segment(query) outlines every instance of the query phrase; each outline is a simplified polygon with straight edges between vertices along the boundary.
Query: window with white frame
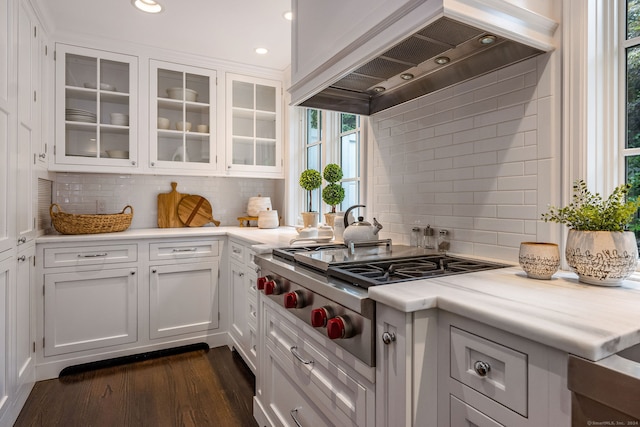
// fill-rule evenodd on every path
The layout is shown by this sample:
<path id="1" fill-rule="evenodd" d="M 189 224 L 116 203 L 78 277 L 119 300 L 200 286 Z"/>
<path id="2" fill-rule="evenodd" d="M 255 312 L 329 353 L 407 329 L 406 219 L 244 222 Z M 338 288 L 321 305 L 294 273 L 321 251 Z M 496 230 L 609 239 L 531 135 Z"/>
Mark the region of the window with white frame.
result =
<path id="1" fill-rule="evenodd" d="M 623 35 L 621 39 L 621 47 L 624 75 L 624 109 L 625 119 L 623 145 L 621 151 L 624 159 L 626 182 L 632 185 L 631 196 L 640 196 L 640 0 L 627 0 L 622 28 Z"/>
<path id="2" fill-rule="evenodd" d="M 303 138 L 305 161 L 305 168 L 318 170 L 321 174 L 328 163 L 334 163 L 339 165 L 343 172 L 343 177 L 339 184 L 345 189 L 345 197 L 343 201 L 335 210 L 342 211 L 352 205 L 360 203 L 362 190 L 361 171 L 361 117 L 355 114 L 343 113 L 307 108 L 304 114 L 304 133 Z M 309 197 L 311 197 L 311 206 L 313 211 L 322 212 L 329 212 L 331 208 L 322 199 L 322 189 L 328 184 L 324 179 L 321 188 L 312 191 L 310 196 L 306 191 L 303 206 L 309 206 Z"/>

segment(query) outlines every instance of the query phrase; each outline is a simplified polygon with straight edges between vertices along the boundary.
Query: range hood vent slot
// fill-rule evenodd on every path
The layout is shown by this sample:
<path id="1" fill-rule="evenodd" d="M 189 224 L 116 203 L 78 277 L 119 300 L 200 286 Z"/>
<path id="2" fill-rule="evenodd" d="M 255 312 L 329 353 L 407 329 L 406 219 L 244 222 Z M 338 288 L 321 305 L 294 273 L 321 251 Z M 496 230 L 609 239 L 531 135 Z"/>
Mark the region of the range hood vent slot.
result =
<path id="1" fill-rule="evenodd" d="M 370 115 L 407 101 L 487 73 L 545 52 L 542 50 L 500 37 L 466 24 L 458 22 L 446 17 L 441 17 L 383 53 L 360 66 L 323 90 L 299 104 L 306 107 L 326 109 L 365 115 Z M 495 42 L 491 44 L 482 44 L 479 39 L 488 35 L 495 37 Z M 441 56 L 447 57 L 449 62 L 445 64 L 437 64 L 434 59 Z M 410 73 L 415 77 L 409 81 L 400 77 L 402 73 Z M 384 88 L 382 92 L 375 89 Z"/>

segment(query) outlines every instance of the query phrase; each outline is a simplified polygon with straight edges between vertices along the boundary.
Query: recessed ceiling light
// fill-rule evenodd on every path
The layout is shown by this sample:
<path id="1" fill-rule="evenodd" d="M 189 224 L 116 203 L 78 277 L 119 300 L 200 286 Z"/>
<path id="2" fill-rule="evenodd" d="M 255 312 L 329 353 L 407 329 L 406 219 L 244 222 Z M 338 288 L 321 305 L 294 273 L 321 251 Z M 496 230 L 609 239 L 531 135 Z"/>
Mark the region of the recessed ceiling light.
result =
<path id="1" fill-rule="evenodd" d="M 404 80 L 410 80 L 414 78 L 414 75 L 410 73 L 404 73 L 399 76 Z"/>
<path id="2" fill-rule="evenodd" d="M 263 55 L 268 53 L 268 51 L 267 49 L 262 47 L 259 47 L 255 49 L 255 52 L 258 54 Z"/>
<path id="3" fill-rule="evenodd" d="M 132 0 L 132 4 L 138 9 L 144 12 L 151 13 L 158 13 L 162 11 L 162 6 L 158 3 L 152 0 Z"/>
<path id="4" fill-rule="evenodd" d="M 293 17 L 293 13 L 290 11 L 288 11 L 283 14 L 284 19 L 291 21 Z"/>
<path id="5" fill-rule="evenodd" d="M 434 61 L 438 64 L 441 65 L 448 64 L 446 63 L 450 62 L 450 58 L 449 58 L 445 56 L 436 57 Z"/>
<path id="6" fill-rule="evenodd" d="M 496 40 L 496 36 L 492 35 L 485 35 L 478 40 L 480 44 L 486 45 L 494 43 Z"/>
<path id="7" fill-rule="evenodd" d="M 377 86 L 373 88 L 373 91 L 377 93 L 381 93 L 385 91 L 386 89 L 384 87 L 380 86 Z"/>

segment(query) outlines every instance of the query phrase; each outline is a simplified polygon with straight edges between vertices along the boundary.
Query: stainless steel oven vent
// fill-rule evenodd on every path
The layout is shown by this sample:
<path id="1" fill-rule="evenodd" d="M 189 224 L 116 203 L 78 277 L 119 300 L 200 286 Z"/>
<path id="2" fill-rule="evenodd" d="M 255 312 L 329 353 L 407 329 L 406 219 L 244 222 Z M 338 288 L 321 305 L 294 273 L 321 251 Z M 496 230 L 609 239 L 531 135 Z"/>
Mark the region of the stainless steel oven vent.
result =
<path id="1" fill-rule="evenodd" d="M 446 17 L 442 17 L 389 49 L 379 56 L 367 62 L 299 105 L 304 106 L 366 115 L 370 115 L 388 108 L 446 87 L 487 73 L 545 52 L 542 50 L 500 37 L 466 24 L 458 22 Z M 494 36 L 495 40 L 492 44 L 483 44 L 479 40 L 487 35 Z M 449 61 L 443 65 L 435 62 L 437 57 L 446 57 Z M 415 76 L 410 80 L 405 80 L 400 76 L 407 73 Z"/>

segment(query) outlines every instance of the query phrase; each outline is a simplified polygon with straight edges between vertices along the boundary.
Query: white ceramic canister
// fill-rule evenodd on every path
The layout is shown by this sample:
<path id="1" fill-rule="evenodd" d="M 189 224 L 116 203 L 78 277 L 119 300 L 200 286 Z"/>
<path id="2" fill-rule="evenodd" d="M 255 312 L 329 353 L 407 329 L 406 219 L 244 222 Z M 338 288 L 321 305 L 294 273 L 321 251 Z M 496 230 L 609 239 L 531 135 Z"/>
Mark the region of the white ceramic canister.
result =
<path id="1" fill-rule="evenodd" d="M 271 229 L 279 227 L 279 221 L 278 214 L 277 210 L 272 210 L 269 208 L 258 213 L 258 228 L 265 229 Z"/>
<path id="2" fill-rule="evenodd" d="M 271 210 L 272 206 L 270 197 L 262 197 L 259 195 L 256 197 L 250 197 L 247 208 L 247 214 L 252 217 L 258 217 L 260 212 L 263 211 Z"/>

